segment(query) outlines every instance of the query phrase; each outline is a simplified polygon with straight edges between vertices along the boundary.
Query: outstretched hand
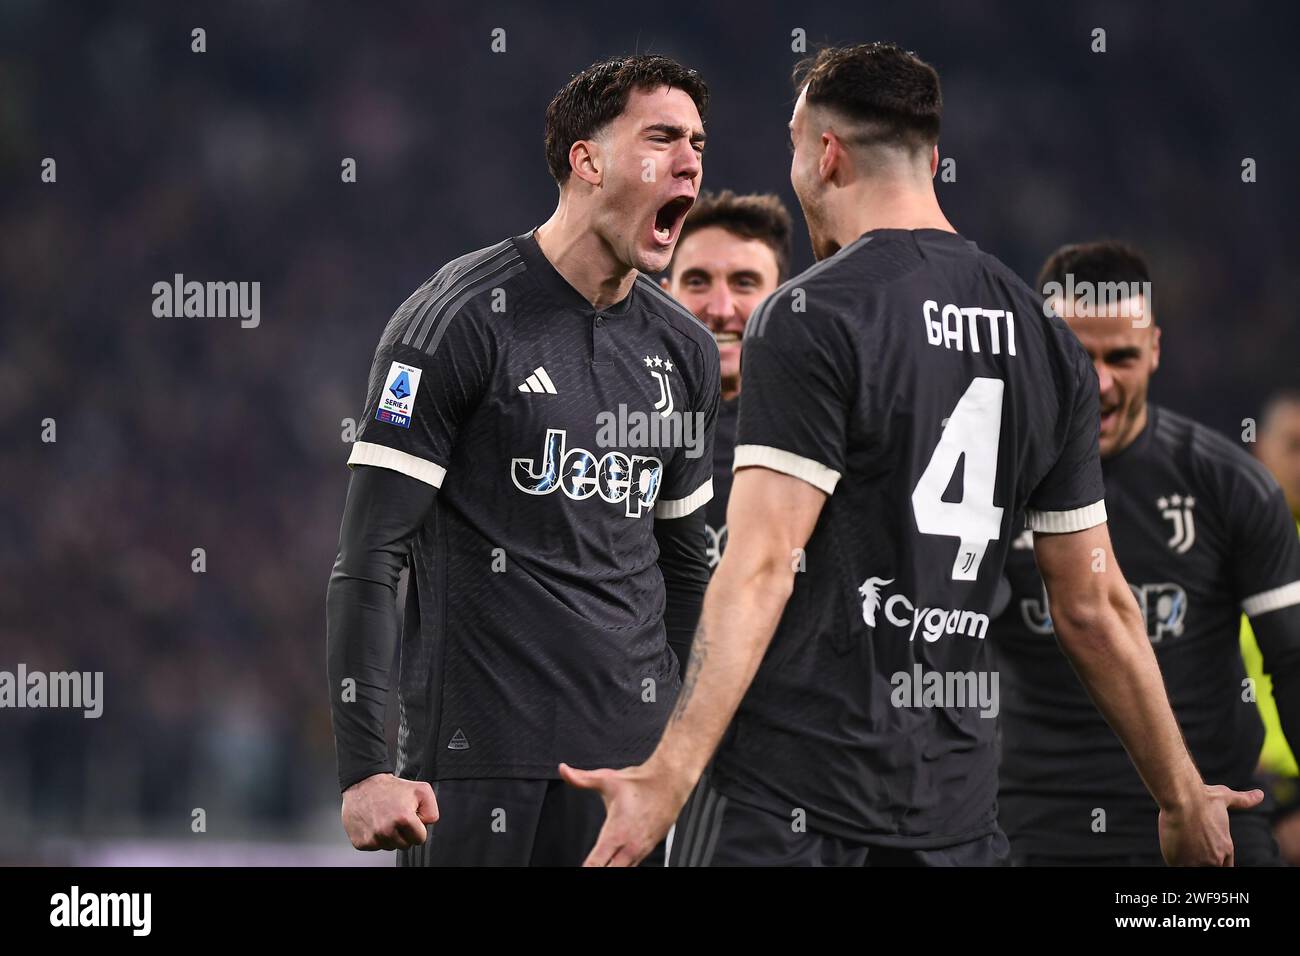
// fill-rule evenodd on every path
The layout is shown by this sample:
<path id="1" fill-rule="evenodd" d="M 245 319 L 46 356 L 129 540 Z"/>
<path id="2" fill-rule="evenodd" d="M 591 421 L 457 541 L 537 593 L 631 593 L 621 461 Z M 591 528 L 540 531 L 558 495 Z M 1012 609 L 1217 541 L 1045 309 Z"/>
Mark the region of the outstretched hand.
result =
<path id="1" fill-rule="evenodd" d="M 690 791 L 690 786 L 683 786 L 646 764 L 618 770 L 604 769 L 588 771 L 574 769 L 563 763 L 559 765 L 560 775 L 570 786 L 597 791 L 605 803 L 606 818 L 595 845 L 584 862 L 584 866 L 636 866 L 666 837 Z"/>

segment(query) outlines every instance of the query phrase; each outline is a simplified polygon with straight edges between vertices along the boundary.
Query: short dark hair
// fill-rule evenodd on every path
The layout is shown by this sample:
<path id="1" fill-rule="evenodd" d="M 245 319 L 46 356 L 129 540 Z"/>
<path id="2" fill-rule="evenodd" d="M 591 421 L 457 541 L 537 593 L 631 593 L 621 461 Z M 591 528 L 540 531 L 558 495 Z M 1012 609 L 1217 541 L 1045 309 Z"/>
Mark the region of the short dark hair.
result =
<path id="1" fill-rule="evenodd" d="M 781 199 L 775 194 L 758 194 L 738 195 L 729 189 L 719 193 L 701 192 L 682 226 L 669 270 L 670 275 L 675 265 L 676 253 L 688 235 L 701 229 L 717 226 L 742 239 L 760 240 L 773 251 L 778 270 L 778 282 L 783 281 L 788 273 L 791 250 L 792 223 L 790 214 Z"/>
<path id="2" fill-rule="evenodd" d="M 1038 286 L 1040 293 L 1045 295 L 1048 284 L 1055 282 L 1065 289 L 1068 275 L 1072 275 L 1074 284 L 1088 282 L 1095 286 L 1104 283 L 1144 283 L 1150 281 L 1150 273 L 1146 257 L 1133 246 L 1123 241 L 1111 239 L 1062 246 L 1050 255 L 1039 273 Z"/>
<path id="3" fill-rule="evenodd" d="M 699 73 L 663 56 L 653 55 L 636 55 L 613 58 L 593 64 L 571 78 L 548 105 L 545 116 L 545 151 L 551 174 L 561 187 L 567 181 L 571 172 L 569 153 L 573 143 L 593 137 L 624 111 L 632 90 L 649 91 L 665 86 L 683 90 L 692 98 L 703 121 L 706 114 L 709 97 L 707 86 Z"/>
<path id="4" fill-rule="evenodd" d="M 793 76 L 796 91 L 805 89 L 808 104 L 826 107 L 851 119 L 872 126 L 871 131 L 854 141 L 862 145 L 884 144 L 903 147 L 913 151 L 934 146 L 938 142 L 942 113 L 942 96 L 938 74 L 933 67 L 894 43 L 874 42 L 845 47 L 828 47 L 796 65 Z"/>

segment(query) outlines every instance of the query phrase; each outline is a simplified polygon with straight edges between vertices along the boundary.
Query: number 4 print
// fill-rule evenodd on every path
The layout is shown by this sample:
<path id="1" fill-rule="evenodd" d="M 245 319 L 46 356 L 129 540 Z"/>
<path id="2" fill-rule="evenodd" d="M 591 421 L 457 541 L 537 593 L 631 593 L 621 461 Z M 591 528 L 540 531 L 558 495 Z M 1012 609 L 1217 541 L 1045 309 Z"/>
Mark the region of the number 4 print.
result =
<path id="1" fill-rule="evenodd" d="M 920 533 L 959 538 L 960 544 L 952 572 L 952 580 L 976 580 L 988 543 L 999 538 L 1003 509 L 993 504 L 1001 424 L 1004 381 L 993 378 L 976 376 L 956 404 L 938 443 L 911 496 L 916 522 Z M 948 502 L 941 499 L 963 454 L 965 462 L 962 496 L 960 502 Z"/>

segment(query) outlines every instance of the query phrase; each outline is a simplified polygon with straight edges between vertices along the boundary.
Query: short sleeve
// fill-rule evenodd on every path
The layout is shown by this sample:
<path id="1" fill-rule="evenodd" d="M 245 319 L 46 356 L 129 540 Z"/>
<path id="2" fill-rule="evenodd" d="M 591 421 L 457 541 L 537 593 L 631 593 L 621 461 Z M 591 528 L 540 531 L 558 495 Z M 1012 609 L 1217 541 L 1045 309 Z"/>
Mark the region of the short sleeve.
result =
<path id="1" fill-rule="evenodd" d="M 1233 519 L 1231 523 L 1234 558 L 1232 566 L 1235 592 L 1245 613 L 1259 631 L 1265 617 L 1270 616 L 1288 620 L 1294 641 L 1300 643 L 1300 538 L 1281 489 L 1254 461 L 1246 461 L 1246 466 L 1258 470 L 1257 478 L 1268 483 L 1264 488 L 1256 488 L 1256 482 L 1243 482 L 1225 498 L 1233 504 Z"/>
<path id="2" fill-rule="evenodd" d="M 1071 335 L 1068 340 L 1072 361 L 1069 366 L 1072 373 L 1065 388 L 1061 409 L 1064 443 L 1057 459 L 1029 497 L 1025 523 L 1032 531 L 1040 533 L 1067 533 L 1085 530 L 1106 521 L 1105 492 L 1099 453 L 1100 414 L 1097 377 L 1085 353 Z"/>
<path id="3" fill-rule="evenodd" d="M 742 388 L 733 468 L 763 467 L 807 481 L 830 496 L 845 469 L 847 433 L 855 386 L 854 351 L 845 329 L 835 316 L 808 303 L 806 312 L 793 312 L 790 291 L 778 290 L 758 308 L 746 329 L 742 357 Z"/>
<path id="4" fill-rule="evenodd" d="M 491 368 L 491 346 L 475 315 L 464 310 L 452 317 L 432 352 L 402 342 L 410 317 L 400 309 L 388 326 L 374 356 L 363 418 L 347 464 L 379 466 L 397 471 L 438 488 L 442 484 L 461 427 L 478 406 L 486 390 Z"/>
<path id="5" fill-rule="evenodd" d="M 694 410 L 699 416 L 701 441 L 693 448 L 683 450 L 675 457 L 655 505 L 655 519 L 671 519 L 685 517 L 707 504 L 713 498 L 713 460 L 714 442 L 720 399 L 720 360 L 716 347 L 703 351 L 701 384 Z"/>

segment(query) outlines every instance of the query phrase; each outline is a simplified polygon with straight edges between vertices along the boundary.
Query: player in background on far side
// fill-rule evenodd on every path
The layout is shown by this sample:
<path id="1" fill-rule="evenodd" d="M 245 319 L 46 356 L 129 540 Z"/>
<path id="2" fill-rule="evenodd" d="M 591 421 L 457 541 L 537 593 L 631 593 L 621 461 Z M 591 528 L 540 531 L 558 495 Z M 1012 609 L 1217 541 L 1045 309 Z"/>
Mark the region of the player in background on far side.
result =
<path id="1" fill-rule="evenodd" d="M 732 468 L 741 386 L 741 338 L 754 308 L 787 278 L 791 252 L 792 217 L 776 194 L 738 195 L 727 189 L 720 193 L 702 192 L 686 218 L 666 276 L 661 281 L 662 286 L 712 331 L 719 348 L 721 367 L 721 399 L 714 442 L 713 497 L 706 506 L 707 555 L 710 569 L 716 566 L 727 543 L 726 515 L 733 475 Z"/>
<path id="2" fill-rule="evenodd" d="M 1092 360 L 1100 388 L 1100 449 L 1114 553 L 1129 583 L 1188 748 L 1204 776 L 1237 789 L 1252 789 L 1264 731 L 1254 697 L 1247 688 L 1238 640 L 1240 613 L 1249 615 L 1264 650 L 1264 666 L 1274 677 L 1285 731 L 1300 740 L 1300 545 L 1281 490 L 1265 469 L 1235 442 L 1148 399 L 1149 383 L 1160 362 L 1163 344 L 1146 258 L 1126 243 L 1106 241 L 1061 247 L 1047 260 L 1038 279 L 1047 307 L 1066 320 Z M 1013 861 L 1023 865 L 1161 865 L 1156 804 L 1053 637 L 1054 612 L 1033 559 L 1038 536 L 1028 530 L 1017 541 L 1006 564 L 1012 603 L 989 630 L 1003 685 L 999 821 L 1011 841 Z M 1232 813 L 1230 820 L 1236 865 L 1276 865 L 1279 861 L 1266 804 Z"/>
<path id="3" fill-rule="evenodd" d="M 721 369 L 721 399 L 714 441 L 713 470 L 713 497 L 706 506 L 706 558 L 711 570 L 716 567 L 727 544 L 726 516 L 730 495 L 741 385 L 741 347 L 744 330 L 755 308 L 789 275 L 792 223 L 788 210 L 775 194 L 737 195 L 727 189 L 719 194 L 701 193 L 686 219 L 667 274 L 660 283 L 712 331 L 719 346 Z M 670 851 L 676 833 L 670 831 L 665 847 Z"/>

